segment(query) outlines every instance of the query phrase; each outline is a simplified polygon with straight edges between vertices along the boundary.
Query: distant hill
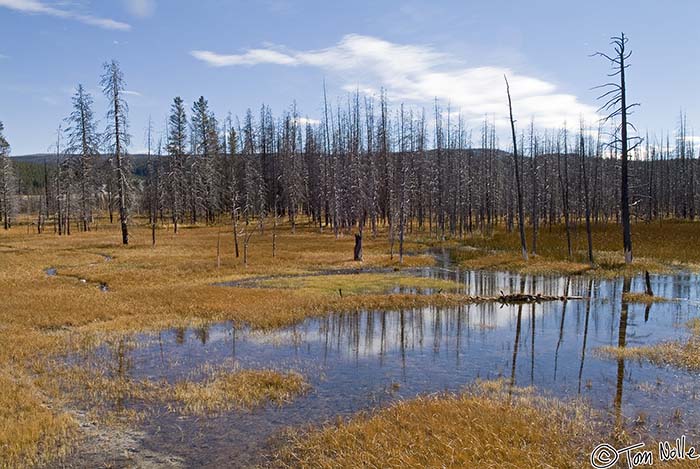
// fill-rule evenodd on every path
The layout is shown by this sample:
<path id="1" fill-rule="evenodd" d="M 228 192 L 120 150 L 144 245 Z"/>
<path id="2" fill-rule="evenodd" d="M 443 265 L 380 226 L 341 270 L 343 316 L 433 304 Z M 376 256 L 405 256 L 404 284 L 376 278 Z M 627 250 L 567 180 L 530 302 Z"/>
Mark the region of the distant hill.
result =
<path id="1" fill-rule="evenodd" d="M 43 164 L 45 160 L 48 164 L 55 163 L 56 157 L 55 153 L 38 153 L 32 154 L 11 156 L 13 161 L 18 161 L 26 163 L 39 164 Z M 142 154 L 132 154 L 128 156 L 135 161 L 141 161 L 146 159 L 148 155 Z M 100 155 L 101 158 L 106 158 L 106 156 Z"/>
<path id="2" fill-rule="evenodd" d="M 43 164 L 45 160 L 50 164 L 51 162 L 55 162 L 56 155 L 47 153 L 38 153 L 36 154 L 21 155 L 15 156 L 11 156 L 12 160 L 21 162 L 26 163 L 39 164 Z"/>
<path id="3" fill-rule="evenodd" d="M 42 190 L 44 183 L 44 162 L 46 162 L 49 178 L 53 177 L 56 160 L 56 155 L 51 153 L 24 154 L 10 157 L 17 171 L 19 179 L 19 187 L 20 193 L 37 193 Z M 132 162 L 132 167 L 134 174 L 138 177 L 145 177 L 146 173 L 147 155 L 142 154 L 129 155 Z M 100 158 L 107 160 L 106 156 L 100 155 Z M 64 158 L 68 155 L 61 155 Z"/>

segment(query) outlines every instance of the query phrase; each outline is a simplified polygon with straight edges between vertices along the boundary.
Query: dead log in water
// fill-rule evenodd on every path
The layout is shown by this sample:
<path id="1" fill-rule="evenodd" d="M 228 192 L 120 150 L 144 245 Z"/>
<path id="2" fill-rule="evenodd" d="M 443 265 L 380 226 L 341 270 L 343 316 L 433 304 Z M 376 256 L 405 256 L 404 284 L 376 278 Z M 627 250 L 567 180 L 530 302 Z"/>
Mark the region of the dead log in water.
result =
<path id="1" fill-rule="evenodd" d="M 548 302 L 553 301 L 583 300 L 583 296 L 561 296 L 543 295 L 539 293 L 535 294 L 526 294 L 522 293 L 508 294 L 501 293 L 501 295 L 497 297 L 497 301 L 504 304 L 534 303 Z"/>

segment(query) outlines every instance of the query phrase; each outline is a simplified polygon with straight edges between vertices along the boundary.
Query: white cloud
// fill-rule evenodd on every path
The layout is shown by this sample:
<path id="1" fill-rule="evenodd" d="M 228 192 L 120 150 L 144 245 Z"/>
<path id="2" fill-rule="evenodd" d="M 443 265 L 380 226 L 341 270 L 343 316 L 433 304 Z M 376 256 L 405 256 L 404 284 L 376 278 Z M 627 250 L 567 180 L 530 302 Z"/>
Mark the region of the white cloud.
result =
<path id="1" fill-rule="evenodd" d="M 263 63 L 283 65 L 296 65 L 300 63 L 293 57 L 273 50 L 265 49 L 252 49 L 241 55 L 221 55 L 209 51 L 195 50 L 190 52 L 192 56 L 214 67 L 221 67 L 239 65 L 255 65 Z"/>
<path id="2" fill-rule="evenodd" d="M 154 14 L 155 8 L 155 0 L 125 0 L 127 9 L 131 14 L 140 18 L 145 18 L 150 16 Z"/>
<path id="3" fill-rule="evenodd" d="M 576 96 L 560 92 L 554 84 L 538 78 L 518 73 L 506 67 L 490 66 L 466 66 L 453 56 L 440 52 L 429 46 L 397 44 L 373 37 L 347 34 L 337 45 L 320 50 L 296 51 L 278 47 L 248 50 L 241 54 L 222 54 L 201 50 L 191 52 L 192 56 L 214 67 L 266 64 L 293 66 L 311 66 L 340 74 L 345 81 L 343 89 L 350 91 L 376 92 L 381 87 L 386 88 L 391 100 L 428 105 L 436 97 L 446 105 L 448 101 L 454 110 L 460 110 L 466 118 L 480 118 L 486 114 L 494 114 L 498 120 L 503 120 L 507 113 L 504 76 L 508 76 L 513 100 L 514 112 L 521 121 L 534 117 L 537 125 L 544 127 L 558 127 L 565 121 L 578 123 L 581 117 L 590 122 L 597 119 L 596 107 L 580 102 Z"/>
<path id="4" fill-rule="evenodd" d="M 132 90 L 124 90 L 124 94 L 139 97 L 143 96 L 142 95 L 140 92 Z"/>
<path id="5" fill-rule="evenodd" d="M 308 124 L 312 125 L 312 126 L 321 124 L 321 121 L 317 119 L 308 118 L 304 117 L 298 117 L 297 120 L 298 125 L 302 126 L 306 126 Z"/>
<path id="6" fill-rule="evenodd" d="M 0 7 L 8 8 L 13 10 L 31 14 L 44 14 L 60 18 L 71 19 L 81 22 L 85 24 L 99 27 L 104 29 L 117 30 L 128 30 L 132 27 L 128 24 L 107 18 L 98 17 L 61 9 L 55 7 L 38 0 L 0 0 Z"/>

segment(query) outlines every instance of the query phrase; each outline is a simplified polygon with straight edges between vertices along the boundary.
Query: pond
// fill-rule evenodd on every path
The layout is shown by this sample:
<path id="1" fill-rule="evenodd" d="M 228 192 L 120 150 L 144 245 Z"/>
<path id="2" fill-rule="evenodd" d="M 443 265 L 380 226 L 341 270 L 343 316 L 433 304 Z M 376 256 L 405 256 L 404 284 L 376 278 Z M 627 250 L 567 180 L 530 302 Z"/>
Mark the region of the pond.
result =
<path id="1" fill-rule="evenodd" d="M 204 418 L 184 416 L 162 409 L 137 425 L 145 432 L 144 448 L 176 454 L 190 466 L 251 465 L 264 462 L 285 428 L 319 424 L 427 393 L 457 391 L 477 379 L 502 378 L 518 386 L 532 385 L 545 393 L 564 398 L 580 397 L 614 421 L 630 425 L 642 414 L 650 430 L 660 436 L 700 436 L 696 423 L 700 421 L 699 374 L 642 362 L 599 357 L 593 350 L 604 345 L 635 346 L 688 336 L 684 323 L 700 314 L 697 302 L 700 277 L 689 274 L 652 276 L 652 287 L 657 295 L 681 300 L 654 304 L 622 304 L 622 288 L 644 292 L 644 279 L 635 277 L 626 287 L 621 280 L 594 280 L 584 277 L 525 276 L 500 272 L 459 271 L 446 262 L 441 267 L 421 269 L 417 274 L 459 281 L 468 294 L 487 296 L 516 292 L 583 296 L 583 300 L 517 305 L 486 303 L 450 308 L 431 307 L 392 311 L 367 311 L 308 319 L 298 325 L 262 333 L 224 323 L 133 337 L 137 347 L 117 350 L 101 347 L 83 358 L 96 365 L 138 379 L 177 381 L 204 364 L 297 370 L 306 376 L 313 389 L 284 406 L 267 405 L 250 411 L 237 411 Z"/>

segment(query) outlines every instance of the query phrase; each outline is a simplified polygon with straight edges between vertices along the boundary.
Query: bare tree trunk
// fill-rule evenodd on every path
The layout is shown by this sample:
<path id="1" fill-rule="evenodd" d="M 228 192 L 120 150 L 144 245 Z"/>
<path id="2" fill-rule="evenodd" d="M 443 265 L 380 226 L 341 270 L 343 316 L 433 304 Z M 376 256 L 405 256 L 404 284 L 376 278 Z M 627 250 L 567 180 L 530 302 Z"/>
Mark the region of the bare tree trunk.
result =
<path id="1" fill-rule="evenodd" d="M 217 235 L 217 268 L 220 268 L 221 264 L 220 246 L 221 236 L 221 231 L 220 226 Z"/>
<path id="2" fill-rule="evenodd" d="M 361 232 L 356 234 L 355 234 L 354 257 L 354 261 L 360 261 L 360 263 L 363 259 L 362 242 L 362 238 L 363 236 Z"/>
<path id="3" fill-rule="evenodd" d="M 621 141 L 622 148 L 621 163 L 621 211 L 623 234 L 623 243 L 625 262 L 629 265 L 633 259 L 630 221 L 629 200 L 628 175 L 628 127 L 627 115 L 628 111 L 626 101 L 625 64 L 624 33 L 622 36 L 622 47 L 619 54 L 620 66 L 620 81 L 621 103 Z"/>
<path id="4" fill-rule="evenodd" d="M 592 265 L 594 262 L 592 242 L 590 207 L 589 187 L 586 168 L 586 158 L 583 131 L 583 125 L 581 125 L 580 145 L 581 159 L 581 169 L 584 187 L 585 209 L 585 216 L 588 250 L 588 260 Z"/>
<path id="5" fill-rule="evenodd" d="M 511 97 L 509 89 L 509 85 L 507 79 L 504 74 L 506 85 L 508 100 L 510 121 L 513 143 L 513 156 L 515 168 L 515 174 L 517 189 L 518 217 L 522 256 L 524 260 L 528 260 L 524 221 L 524 216 L 522 188 L 520 178 L 520 171 L 518 157 L 516 137 L 515 127 L 515 123 L 513 116 Z"/>
<path id="6" fill-rule="evenodd" d="M 238 239 L 237 218 L 237 209 L 236 211 L 235 207 L 232 215 L 233 231 L 234 241 L 235 253 L 235 257 L 238 258 L 239 256 L 239 244 Z"/>

